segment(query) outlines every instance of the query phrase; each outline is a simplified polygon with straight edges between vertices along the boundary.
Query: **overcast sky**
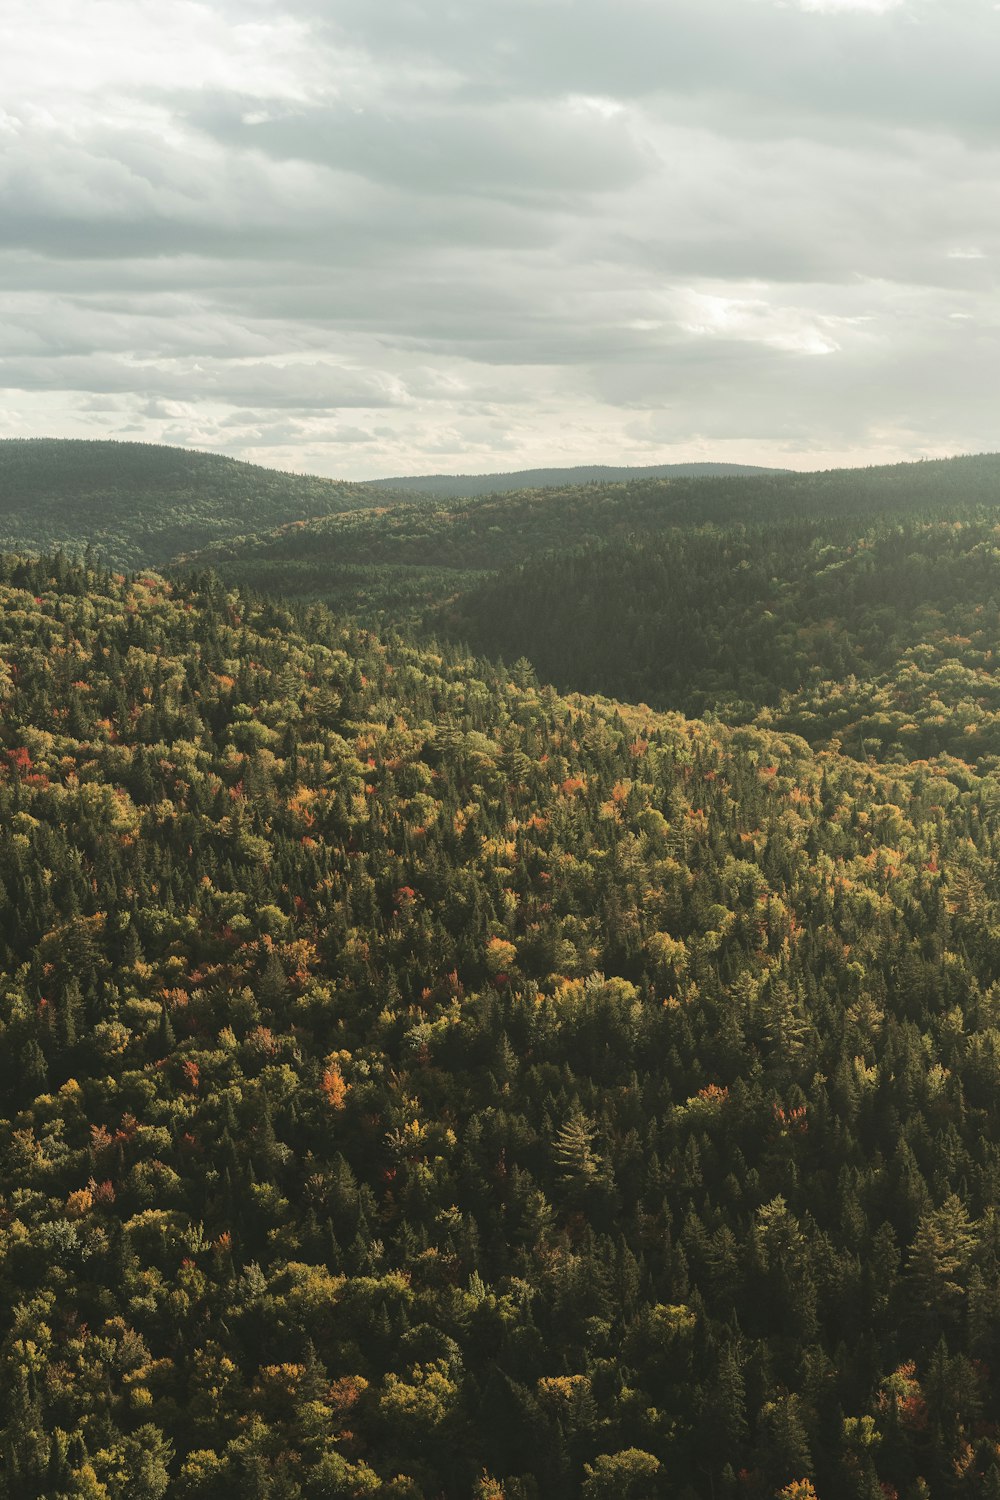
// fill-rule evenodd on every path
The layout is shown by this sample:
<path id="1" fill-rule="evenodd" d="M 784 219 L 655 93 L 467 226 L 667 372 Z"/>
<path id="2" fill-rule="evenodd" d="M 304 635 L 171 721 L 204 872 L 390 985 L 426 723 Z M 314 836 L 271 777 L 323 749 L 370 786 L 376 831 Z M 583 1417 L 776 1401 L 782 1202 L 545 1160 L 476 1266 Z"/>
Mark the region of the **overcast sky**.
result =
<path id="1" fill-rule="evenodd" d="M 349 477 L 510 469 L 539 464 L 736 460 L 811 467 L 1000 448 L 1000 5 L 988 0 L 184 0 L 3 0 L 0 62 L 0 435 L 120 436 L 210 448 L 272 465 Z"/>

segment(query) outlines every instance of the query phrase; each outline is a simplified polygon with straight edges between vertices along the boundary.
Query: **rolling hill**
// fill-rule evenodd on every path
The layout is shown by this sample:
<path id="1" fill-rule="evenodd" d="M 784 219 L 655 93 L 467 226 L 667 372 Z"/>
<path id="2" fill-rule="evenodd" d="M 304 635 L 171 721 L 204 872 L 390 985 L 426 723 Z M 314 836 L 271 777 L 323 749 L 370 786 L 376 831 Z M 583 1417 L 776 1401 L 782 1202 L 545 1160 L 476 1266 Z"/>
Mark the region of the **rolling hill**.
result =
<path id="1" fill-rule="evenodd" d="M 983 455 L 853 470 L 672 479 L 651 478 L 622 482 L 570 484 L 462 500 L 416 499 L 405 505 L 385 504 L 299 522 L 223 541 L 186 560 L 217 566 L 225 575 L 305 597 L 338 597 L 332 584 L 338 568 L 425 568 L 488 572 L 586 546 L 692 526 L 778 525 L 852 517 L 862 523 L 886 515 L 961 515 L 1000 505 L 1000 455 Z"/>
<path id="2" fill-rule="evenodd" d="M 134 442 L 39 439 L 0 439 L 0 548 L 36 552 L 60 547 L 79 552 L 89 544 L 114 566 L 132 568 L 164 565 L 178 553 L 247 532 L 373 503 L 371 491 L 354 484 L 276 471 L 209 453 Z"/>
<path id="3" fill-rule="evenodd" d="M 986 765 L 1000 757 L 1000 724 L 994 674 L 1000 589 L 996 529 L 1000 508 L 1000 458 L 989 456 L 821 474 L 584 485 L 446 504 L 425 501 L 334 516 L 214 550 L 205 556 L 224 576 L 259 590 L 328 601 L 347 614 L 469 644 L 479 653 L 512 663 L 523 657 L 559 689 L 589 691 L 691 714 L 714 713 L 731 722 L 770 722 L 820 745 L 836 742 L 853 755 L 902 761 L 947 752 Z"/>
<path id="4" fill-rule="evenodd" d="M 646 478 L 712 478 L 788 472 L 767 467 L 719 463 L 691 463 L 633 466 L 597 465 L 543 468 L 500 473 L 465 475 L 432 475 L 389 478 L 367 481 L 372 487 L 388 489 L 398 494 L 423 495 L 439 499 L 456 499 L 504 493 L 527 489 L 575 486 L 596 483 L 624 483 Z"/>
<path id="5" fill-rule="evenodd" d="M 637 471 L 606 469 L 535 471 L 521 475 L 415 478 L 354 483 L 274 470 L 212 453 L 138 442 L 62 439 L 0 439 L 0 547 L 31 552 L 62 547 L 75 553 L 90 545 L 111 564 L 126 568 L 163 566 L 181 554 L 270 531 L 294 522 L 372 506 L 392 505 L 424 496 L 473 496 L 548 483 L 618 478 Z M 732 465 L 665 466 L 669 472 L 738 472 Z"/>

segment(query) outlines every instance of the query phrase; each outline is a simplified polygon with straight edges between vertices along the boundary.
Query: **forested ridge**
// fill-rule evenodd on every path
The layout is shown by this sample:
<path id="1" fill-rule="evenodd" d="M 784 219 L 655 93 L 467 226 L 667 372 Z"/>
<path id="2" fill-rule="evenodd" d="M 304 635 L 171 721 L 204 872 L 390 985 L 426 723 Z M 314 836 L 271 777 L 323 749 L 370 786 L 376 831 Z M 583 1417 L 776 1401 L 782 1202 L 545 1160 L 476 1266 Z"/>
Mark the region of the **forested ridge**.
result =
<path id="1" fill-rule="evenodd" d="M 614 483 L 653 477 L 688 478 L 709 478 L 787 472 L 783 470 L 750 465 L 705 462 L 631 466 L 583 465 L 512 471 L 504 473 L 410 476 L 363 481 L 374 487 L 391 489 L 398 494 L 430 496 L 457 499 L 535 488 L 546 489 L 599 482 Z"/>
<path id="2" fill-rule="evenodd" d="M 368 504 L 378 497 L 364 486 L 274 470 L 213 454 L 142 442 L 38 439 L 0 439 L 0 547 L 29 552 L 66 549 L 82 552 L 88 544 L 109 564 L 132 567 L 165 565 L 176 555 L 238 534 Z"/>
<path id="3" fill-rule="evenodd" d="M 1000 1491 L 1000 1126 L 995 1105 L 1000 1074 L 1000 800 L 990 759 L 937 751 L 893 764 L 813 746 L 787 729 L 686 718 L 540 687 L 527 663 L 494 667 L 450 645 L 368 632 L 320 607 L 299 609 L 243 595 L 211 572 L 182 579 L 111 574 L 58 557 L 0 564 L 0 1184 L 0 1494 L 22 1496 L 738 1497 L 995 1497 Z M 989 535 L 953 545 L 916 524 L 877 566 L 925 555 L 951 561 L 931 604 L 951 631 L 950 589 L 993 586 Z M 816 573 L 787 579 L 811 598 Z"/>
<path id="4" fill-rule="evenodd" d="M 900 763 L 947 753 L 988 768 L 1000 753 L 995 654 L 1000 636 L 1000 459 L 985 457 L 822 474 L 573 487 L 442 505 L 428 502 L 358 510 L 200 553 L 229 580 L 257 590 L 328 600 L 338 610 L 377 625 L 401 624 L 426 638 L 444 637 L 511 664 L 523 657 L 560 689 L 599 692 L 659 709 L 772 725 L 863 759 Z"/>
<path id="5" fill-rule="evenodd" d="M 398 625 L 452 638 L 511 661 L 524 654 L 564 687 L 587 688 L 699 713 L 718 704 L 728 714 L 740 697 L 755 711 L 772 703 L 781 688 L 803 686 L 787 643 L 770 640 L 764 615 L 777 594 L 788 632 L 795 630 L 794 607 L 800 607 L 814 630 L 823 591 L 840 607 L 835 567 L 846 567 L 852 590 L 864 592 L 863 573 L 873 574 L 876 594 L 885 561 L 899 572 L 898 541 L 936 523 L 938 531 L 917 540 L 924 573 L 898 578 L 905 592 L 896 603 L 892 587 L 883 602 L 895 614 L 875 623 L 905 645 L 922 640 L 920 588 L 940 591 L 955 546 L 948 527 L 973 525 L 979 542 L 992 529 L 1000 502 L 1000 456 L 983 455 L 857 470 L 577 484 L 444 502 L 432 499 L 372 506 L 230 538 L 179 559 L 185 568 L 211 565 L 228 581 L 265 593 L 323 602 L 372 626 Z M 851 648 L 810 664 L 829 682 L 872 673 Z M 964 580 L 949 578 L 951 612 L 975 603 Z M 748 628 L 765 655 L 753 660 L 733 631 Z M 812 597 L 809 574 L 826 573 Z M 973 593 L 984 584 L 982 570 L 970 580 Z"/>
<path id="6" fill-rule="evenodd" d="M 234 578 L 258 584 L 265 575 L 252 570 L 287 566 L 281 580 L 286 589 L 297 590 L 296 566 L 432 566 L 490 571 L 531 560 L 544 551 L 604 544 L 634 536 L 652 536 L 672 528 L 820 524 L 845 519 L 856 525 L 896 517 L 957 518 L 1000 503 L 1000 455 L 990 454 L 860 469 L 791 473 L 760 471 L 750 474 L 580 482 L 473 497 L 417 497 L 402 505 L 364 485 L 381 503 L 252 534 L 249 527 L 188 559 L 215 567 Z M 310 585 L 323 584 L 317 570 Z"/>
<path id="7" fill-rule="evenodd" d="M 522 499 L 537 498 L 541 484 L 575 495 L 601 481 L 600 488 L 618 490 L 631 471 L 618 468 L 539 471 L 510 475 L 449 476 L 355 482 L 284 472 L 211 453 L 132 440 L 0 439 L 0 545 L 15 551 L 81 551 L 88 545 L 109 565 L 123 567 L 163 566 L 178 558 L 220 547 L 223 555 L 255 554 L 289 528 L 316 523 L 323 563 L 331 563 L 330 543 L 324 539 L 324 519 L 350 510 L 423 504 L 436 516 L 446 499 L 461 504 L 474 495 L 502 503 L 504 491 L 516 489 Z M 735 465 L 665 466 L 664 473 L 731 478 L 747 472 Z M 285 591 L 304 592 L 285 578 Z M 329 591 L 329 578 L 320 585 L 319 592 Z M 347 531 L 348 549 L 357 532 Z"/>

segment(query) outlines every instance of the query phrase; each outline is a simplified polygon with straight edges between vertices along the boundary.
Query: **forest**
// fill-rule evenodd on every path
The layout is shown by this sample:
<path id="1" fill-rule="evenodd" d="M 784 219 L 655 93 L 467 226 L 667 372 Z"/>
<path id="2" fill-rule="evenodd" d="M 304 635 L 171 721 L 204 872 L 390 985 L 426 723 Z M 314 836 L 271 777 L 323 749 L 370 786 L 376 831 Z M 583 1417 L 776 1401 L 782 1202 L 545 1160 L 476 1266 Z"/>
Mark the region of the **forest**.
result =
<path id="1" fill-rule="evenodd" d="M 844 474 L 602 483 L 459 502 L 382 503 L 229 542 L 164 572 L 61 551 L 0 555 L 0 1491 L 3 1500 L 393 1497 L 409 1500 L 996 1500 L 1000 1495 L 1000 780 L 994 653 L 1000 649 L 1000 463 L 988 458 Z M 327 591 L 310 539 L 329 538 Z"/>
<path id="2" fill-rule="evenodd" d="M 522 470 L 506 473 L 412 476 L 365 481 L 373 487 L 392 490 L 397 494 L 433 496 L 438 499 L 464 499 L 532 488 L 548 489 L 594 483 L 619 483 L 658 477 L 681 478 L 710 478 L 782 471 L 766 470 L 750 465 L 704 462 L 636 466 L 580 465 L 564 468 Z"/>
<path id="3" fill-rule="evenodd" d="M 679 529 L 531 561 L 498 576 L 483 576 L 440 611 L 443 627 L 492 654 L 529 657 L 546 680 L 699 715 L 711 711 L 732 722 L 762 722 L 795 732 L 814 744 L 837 744 L 848 753 L 897 763 L 945 752 L 995 767 L 1000 753 L 996 659 L 1000 613 L 1000 529 L 997 512 L 961 520 L 891 520 L 874 526 L 843 522 Z"/>
<path id="4" fill-rule="evenodd" d="M 180 553 L 209 545 L 247 530 L 265 528 L 372 503 L 372 492 L 364 486 L 273 470 L 218 455 L 141 442 L 38 439 L 0 439 L 0 547 L 34 553 L 67 548 L 76 553 L 93 546 L 108 564 L 119 567 L 164 566 Z"/>
<path id="5" fill-rule="evenodd" d="M 370 623 L 419 628 L 424 638 L 462 628 L 433 607 L 458 595 L 469 597 L 463 612 L 472 629 L 481 610 L 480 587 L 499 602 L 507 591 L 523 593 L 522 568 L 560 587 L 563 571 L 583 552 L 596 583 L 606 563 L 600 551 L 630 544 L 661 549 L 667 538 L 721 530 L 737 541 L 768 527 L 784 551 L 806 537 L 820 546 L 849 544 L 873 527 L 894 522 L 984 520 L 994 515 L 1000 495 L 1000 459 L 995 454 L 857 470 L 663 478 L 577 483 L 454 499 L 415 496 L 403 505 L 368 487 L 379 503 L 253 532 L 246 528 L 209 546 L 191 548 L 175 559 L 183 568 L 212 567 L 224 578 L 256 591 L 327 604 Z M 670 572 L 654 581 L 663 595 L 647 592 L 643 603 L 651 617 L 672 606 L 668 596 L 676 581 Z M 728 590 L 730 573 L 725 550 L 720 548 L 715 585 Z M 508 649 L 510 642 L 479 637 L 484 648 Z M 619 584 L 612 568 L 607 590 Z M 603 632 L 612 626 L 604 606 Z"/>
<path id="6" fill-rule="evenodd" d="M 434 476 L 353 483 L 267 468 L 212 453 L 141 442 L 101 440 L 0 438 L 0 547 L 31 552 L 94 548 L 108 565 L 119 567 L 165 566 L 178 557 L 218 545 L 228 550 L 244 538 L 253 543 L 279 528 L 311 522 L 358 508 L 397 506 L 404 501 L 441 502 L 514 489 L 522 492 L 557 486 L 571 489 L 599 480 L 611 485 L 646 474 L 646 470 L 600 469 L 529 471 L 516 475 Z M 734 465 L 661 465 L 650 473 L 717 478 L 751 472 Z"/>

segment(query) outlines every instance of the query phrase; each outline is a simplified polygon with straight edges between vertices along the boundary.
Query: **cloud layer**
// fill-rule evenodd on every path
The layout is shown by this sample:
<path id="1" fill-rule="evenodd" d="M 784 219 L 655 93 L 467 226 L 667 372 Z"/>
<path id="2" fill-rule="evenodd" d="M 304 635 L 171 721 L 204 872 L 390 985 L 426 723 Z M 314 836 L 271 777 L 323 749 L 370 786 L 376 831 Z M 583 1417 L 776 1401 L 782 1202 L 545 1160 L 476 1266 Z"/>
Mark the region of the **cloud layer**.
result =
<path id="1" fill-rule="evenodd" d="M 989 0 L 461 0 L 210 0 L 90 0 L 11 0 L 7 43 L 0 64 L 0 434 L 117 435 L 203 446 L 282 466 L 352 477 L 600 461 L 617 463 L 713 457 L 804 466 L 1000 448 L 994 396 L 1000 362 L 997 258 L 1000 253 L 1000 114 L 995 105 L 1000 10 Z"/>

